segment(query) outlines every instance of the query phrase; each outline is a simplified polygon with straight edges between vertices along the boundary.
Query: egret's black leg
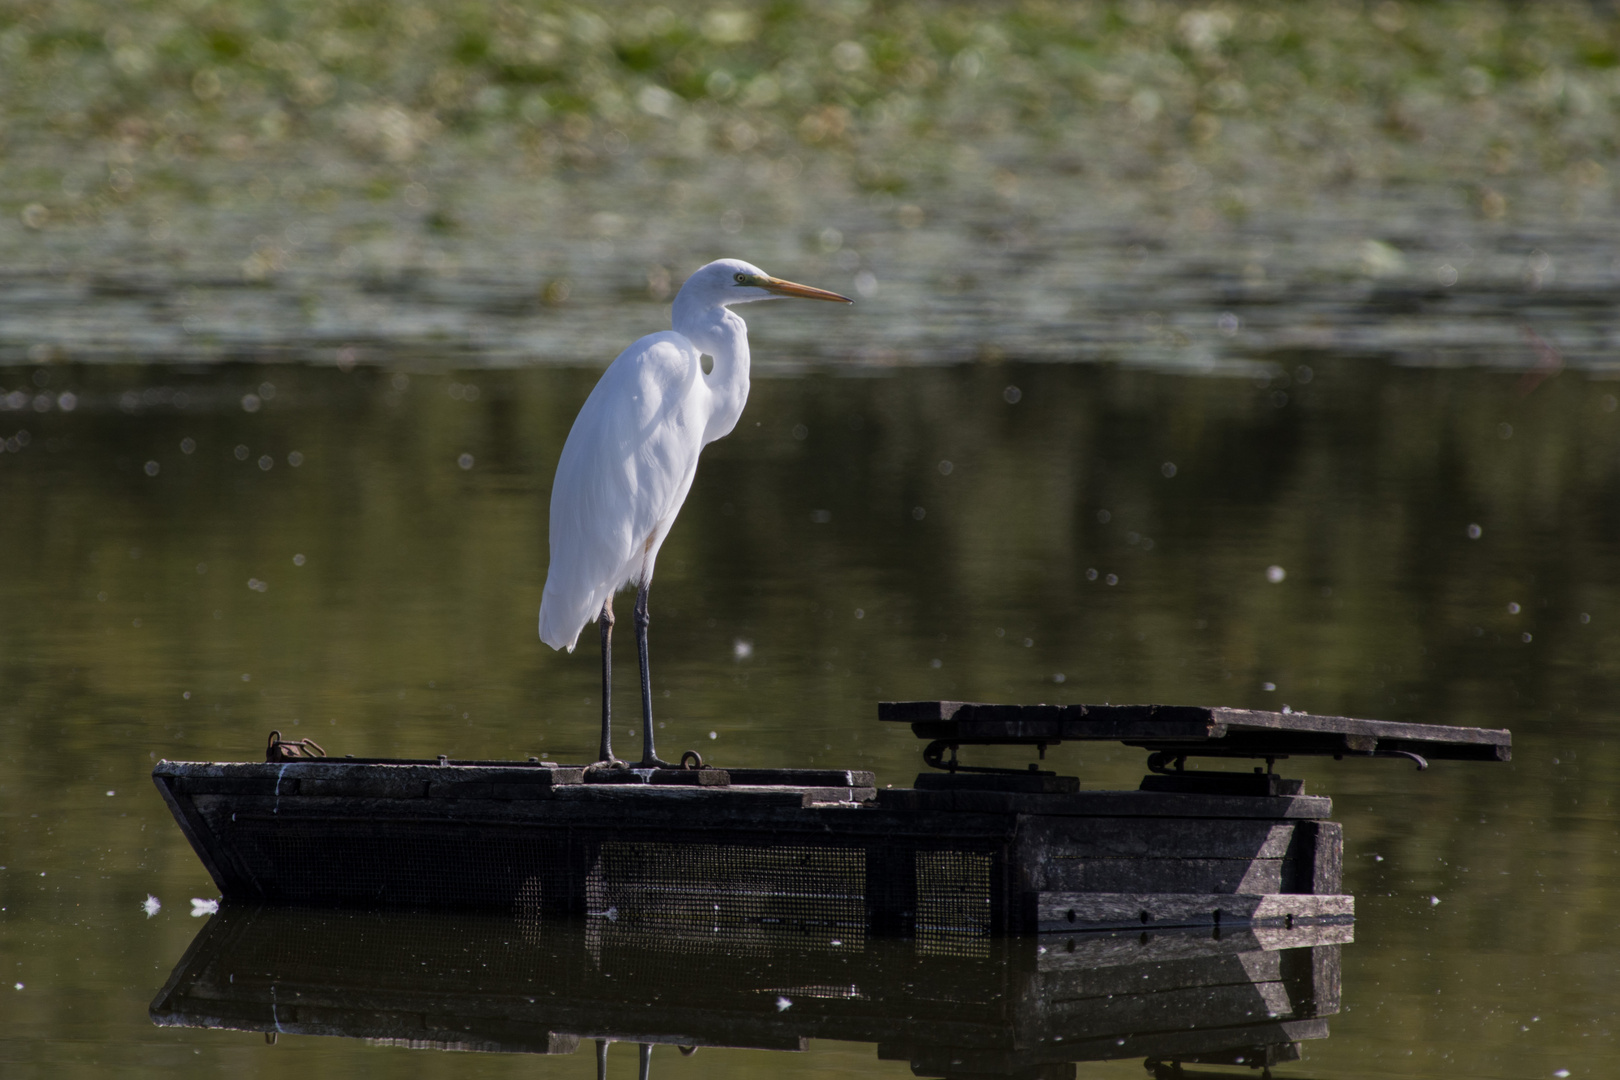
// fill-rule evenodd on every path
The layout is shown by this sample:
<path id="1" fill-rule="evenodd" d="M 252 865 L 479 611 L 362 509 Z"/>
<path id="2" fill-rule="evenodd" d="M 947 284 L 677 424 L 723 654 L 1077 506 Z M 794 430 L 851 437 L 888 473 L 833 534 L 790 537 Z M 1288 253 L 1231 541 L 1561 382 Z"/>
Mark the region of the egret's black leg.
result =
<path id="1" fill-rule="evenodd" d="M 606 1080 L 607 1057 L 609 1040 L 598 1038 L 595 1042 L 596 1049 L 597 1075 L 598 1080 Z"/>
<path id="2" fill-rule="evenodd" d="M 612 609 L 612 599 L 611 594 L 604 603 L 599 616 L 602 662 L 602 725 L 599 761 L 609 763 L 614 761 L 611 745 L 611 636 L 615 621 Z"/>
<path id="3" fill-rule="evenodd" d="M 646 581 L 640 586 L 634 611 L 640 669 L 644 742 L 644 752 L 640 763 L 641 767 L 673 767 L 670 763 L 662 761 L 656 757 L 652 710 L 648 642 L 648 629 L 650 618 L 648 606 L 649 586 Z"/>
<path id="4" fill-rule="evenodd" d="M 639 1046 L 639 1070 L 638 1074 L 639 1080 L 649 1080 L 650 1074 L 650 1057 L 652 1049 L 652 1044 L 642 1042 Z"/>

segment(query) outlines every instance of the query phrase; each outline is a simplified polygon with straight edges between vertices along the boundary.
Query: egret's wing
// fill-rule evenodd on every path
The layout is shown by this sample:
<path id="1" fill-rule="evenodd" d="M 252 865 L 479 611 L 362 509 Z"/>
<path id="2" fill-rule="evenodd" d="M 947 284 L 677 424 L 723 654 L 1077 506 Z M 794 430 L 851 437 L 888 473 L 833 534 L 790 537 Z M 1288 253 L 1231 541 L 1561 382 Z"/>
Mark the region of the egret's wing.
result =
<path id="1" fill-rule="evenodd" d="M 694 389 L 703 388 L 697 351 L 684 336 L 669 331 L 640 339 L 612 363 L 585 402 L 564 445 L 551 495 L 550 562 L 539 618 L 540 638 L 553 647 L 572 649 L 583 626 L 597 615 L 604 600 L 641 571 L 649 538 L 677 512 L 690 484 L 701 445 L 701 401 L 694 401 Z"/>

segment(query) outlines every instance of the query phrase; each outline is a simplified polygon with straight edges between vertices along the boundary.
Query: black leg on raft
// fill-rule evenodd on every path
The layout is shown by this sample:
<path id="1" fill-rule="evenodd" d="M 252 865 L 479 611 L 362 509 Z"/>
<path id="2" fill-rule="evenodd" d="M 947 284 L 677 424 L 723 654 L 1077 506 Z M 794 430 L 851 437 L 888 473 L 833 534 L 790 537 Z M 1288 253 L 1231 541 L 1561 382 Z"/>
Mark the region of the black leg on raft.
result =
<path id="1" fill-rule="evenodd" d="M 640 670 L 644 743 L 644 751 L 639 766 L 644 767 L 676 767 L 671 763 L 663 761 L 656 756 L 650 678 L 648 640 L 648 629 L 650 618 L 648 605 L 649 591 L 648 583 L 644 582 L 640 586 L 634 611 Z"/>
<path id="2" fill-rule="evenodd" d="M 639 1059 L 638 1080 L 650 1080 L 650 1058 L 653 1044 L 643 1043 L 639 1045 Z"/>
<path id="3" fill-rule="evenodd" d="M 598 1080 L 606 1080 L 606 1071 L 609 1040 L 603 1039 L 597 1039 L 595 1043 Z"/>
<path id="4" fill-rule="evenodd" d="M 599 763 L 611 764 L 615 761 L 611 745 L 611 636 L 615 621 L 612 609 L 611 594 L 604 603 L 599 616 L 602 664 L 602 724 Z"/>

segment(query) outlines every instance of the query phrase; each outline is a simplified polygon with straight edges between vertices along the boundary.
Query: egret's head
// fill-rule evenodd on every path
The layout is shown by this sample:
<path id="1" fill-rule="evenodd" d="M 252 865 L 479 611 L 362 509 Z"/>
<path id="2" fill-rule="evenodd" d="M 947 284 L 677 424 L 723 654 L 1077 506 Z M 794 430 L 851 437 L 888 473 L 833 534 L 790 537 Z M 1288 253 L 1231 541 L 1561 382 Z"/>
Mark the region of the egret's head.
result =
<path id="1" fill-rule="evenodd" d="M 836 293 L 790 282 L 770 276 L 753 264 L 734 259 L 721 259 L 701 267 L 684 284 L 677 298 L 677 305 L 707 308 L 763 300 L 794 297 L 818 300 L 853 303 L 849 298 Z"/>

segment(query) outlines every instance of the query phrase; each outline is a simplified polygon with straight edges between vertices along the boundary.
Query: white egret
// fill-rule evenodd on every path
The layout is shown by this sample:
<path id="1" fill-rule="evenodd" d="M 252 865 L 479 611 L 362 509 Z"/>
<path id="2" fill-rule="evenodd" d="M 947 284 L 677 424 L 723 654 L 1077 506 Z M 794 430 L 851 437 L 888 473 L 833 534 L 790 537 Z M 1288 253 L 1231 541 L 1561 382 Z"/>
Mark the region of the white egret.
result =
<path id="1" fill-rule="evenodd" d="M 550 562 L 539 614 L 539 636 L 548 646 L 573 652 L 582 628 L 594 617 L 599 620 L 602 657 L 602 703 L 601 762 L 614 765 L 611 742 L 611 666 L 612 596 L 631 583 L 639 590 L 634 611 L 641 684 L 644 768 L 670 765 L 656 757 L 648 660 L 648 595 L 656 557 L 691 487 L 702 448 L 734 430 L 748 396 L 750 360 L 746 323 L 729 307 L 740 303 L 790 297 L 851 303 L 848 297 L 771 277 L 747 262 L 725 258 L 703 266 L 686 281 L 672 304 L 672 331 L 652 334 L 635 342 L 610 365 L 581 408 L 562 450 L 552 490 L 550 516 Z M 712 357 L 712 371 L 703 373 L 701 356 Z"/>

